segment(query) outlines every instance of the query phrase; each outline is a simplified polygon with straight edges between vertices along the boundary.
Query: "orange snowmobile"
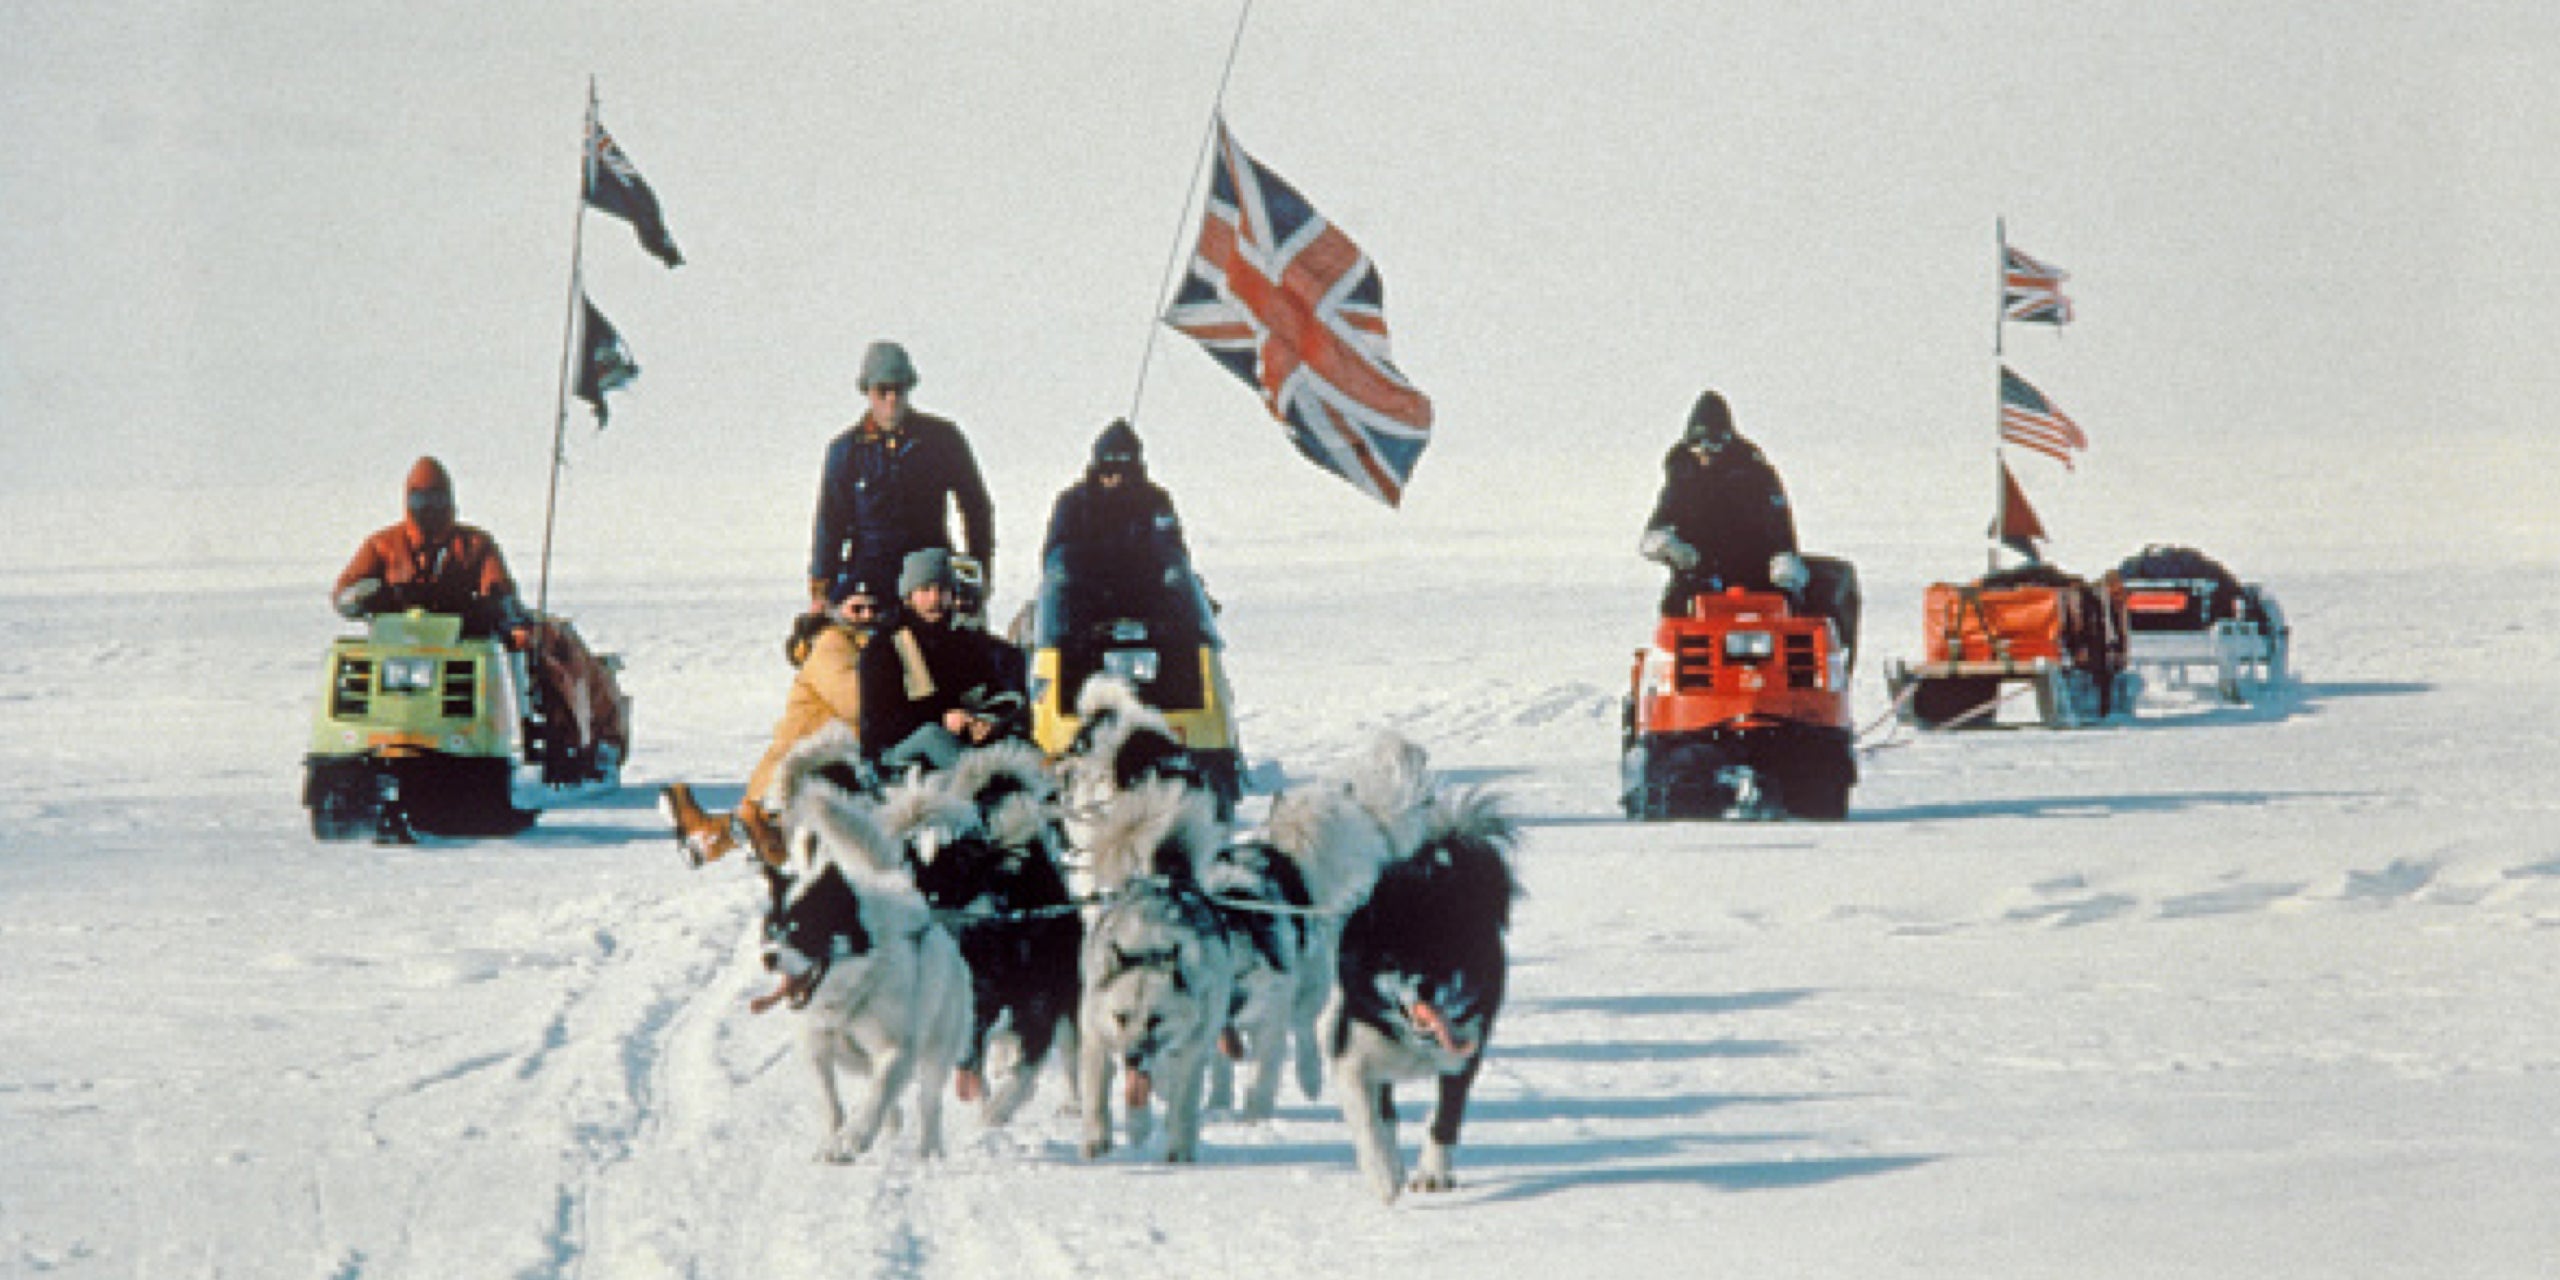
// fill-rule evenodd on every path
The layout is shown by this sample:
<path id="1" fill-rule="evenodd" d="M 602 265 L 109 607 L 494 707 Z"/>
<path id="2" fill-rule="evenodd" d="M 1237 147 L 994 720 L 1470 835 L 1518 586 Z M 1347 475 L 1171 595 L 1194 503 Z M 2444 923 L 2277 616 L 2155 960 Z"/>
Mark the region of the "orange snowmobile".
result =
<path id="1" fill-rule="evenodd" d="M 1801 609 L 1782 593 L 1733 587 L 1693 597 L 1685 613 L 1659 619 L 1651 645 L 1636 652 L 1623 722 L 1622 803 L 1627 816 L 1642 820 L 1794 817 L 1828 822 L 1845 819 L 1857 774 L 1849 696 L 1850 650 L 1833 620 Z M 1827 571 L 1847 575 L 1845 562 L 1828 561 Z"/>

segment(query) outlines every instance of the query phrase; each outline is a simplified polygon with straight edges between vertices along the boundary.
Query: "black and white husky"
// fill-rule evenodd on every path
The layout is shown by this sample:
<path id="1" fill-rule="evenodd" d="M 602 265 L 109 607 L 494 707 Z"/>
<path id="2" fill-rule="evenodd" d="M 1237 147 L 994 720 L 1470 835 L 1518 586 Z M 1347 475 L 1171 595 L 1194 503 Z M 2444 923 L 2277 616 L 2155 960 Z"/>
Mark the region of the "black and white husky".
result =
<path id="1" fill-rule="evenodd" d="M 966 753 L 948 770 L 890 786 L 882 808 L 883 825 L 906 846 L 917 888 L 954 934 L 970 972 L 975 1017 L 967 1048 L 958 1065 L 957 1092 L 962 1102 L 982 1101 L 987 1124 L 1004 1125 L 1032 1095 L 1041 1065 L 1055 1043 L 1071 1069 L 1076 1054 L 1075 1007 L 1080 997 L 1078 966 L 1083 929 L 1059 866 L 1052 780 L 1041 752 L 1027 743 L 1011 742 Z"/>
<path id="2" fill-rule="evenodd" d="M 782 829 L 786 865 L 808 865 L 824 856 L 852 857 L 876 872 L 903 873 L 907 864 L 903 848 L 895 838 L 883 840 L 877 822 L 881 790 L 877 776 L 864 759 L 855 732 L 841 721 L 833 721 L 795 743 L 778 764 L 767 805 Z"/>
<path id="3" fill-rule="evenodd" d="M 1412 842 L 1381 868 L 1366 900 L 1343 923 L 1339 943 L 1337 996 L 1325 1013 L 1322 1035 L 1361 1169 L 1379 1196 L 1391 1202 L 1401 1190 L 1442 1191 L 1455 1186 L 1452 1162 L 1469 1096 L 1502 1003 L 1508 969 L 1504 939 L 1517 886 L 1510 862 L 1517 831 L 1489 794 L 1471 790 L 1435 795 L 1411 817 Z M 1438 1091 L 1418 1167 L 1408 1183 L 1396 1136 L 1392 1084 L 1407 1079 L 1433 1079 Z"/>
<path id="4" fill-rule="evenodd" d="M 1096 1158 L 1112 1150 L 1111 1087 L 1117 1074 L 1126 1111 L 1125 1134 L 1132 1147 L 1145 1145 L 1154 1130 L 1151 1102 L 1161 1093 L 1167 1133 L 1164 1159 L 1178 1163 L 1197 1160 L 1206 1073 L 1233 1010 L 1237 957 L 1225 922 L 1201 883 L 1201 867 L 1217 852 L 1222 836 L 1209 796 L 1171 783 L 1154 783 L 1121 795 L 1095 829 L 1088 852 L 1095 880 L 1107 899 L 1087 927 L 1083 948 L 1078 1083 L 1085 1157 Z"/>
<path id="5" fill-rule="evenodd" d="M 803 1014 L 804 1047 L 818 1083 L 826 1130 L 819 1159 L 850 1162 L 871 1147 L 902 1093 L 913 1087 L 918 1112 L 920 1153 L 935 1157 L 942 1153 L 941 1097 L 966 1046 L 972 1019 L 969 975 L 958 948 L 909 881 L 873 868 L 896 856 L 894 843 L 859 813 L 838 814 L 830 836 L 809 840 L 787 869 L 764 867 L 772 899 L 765 921 L 765 964 L 780 976 L 779 986 L 750 1004 L 758 1014 L 785 1003 Z M 839 1073 L 860 1076 L 866 1088 L 849 1117 L 840 1090 Z M 860 840 L 860 848 L 836 847 L 836 838 Z"/>
<path id="6" fill-rule="evenodd" d="M 1228 1058 L 1247 1066 L 1241 1118 L 1263 1120 L 1274 1112 L 1284 1063 L 1293 1059 L 1301 1092 L 1311 1101 L 1320 1095 L 1324 1072 L 1316 1026 L 1334 986 L 1338 926 L 1392 852 L 1383 830 L 1345 790 L 1321 786 L 1289 790 L 1274 801 L 1264 827 L 1226 841 L 1201 867 L 1201 879 L 1235 943 L 1237 983 L 1223 1059 L 1214 1065 L 1209 1106 L 1220 1109 L 1232 1103 Z"/>
<path id="7" fill-rule="evenodd" d="M 1099 674 L 1087 680 L 1077 697 L 1078 732 L 1056 765 L 1062 823 L 1068 849 L 1070 888 L 1080 899 L 1091 897 L 1096 888 L 1089 853 L 1117 798 L 1147 783 L 1169 781 L 1191 790 L 1208 791 L 1207 781 L 1161 711 L 1147 705 L 1128 681 Z"/>

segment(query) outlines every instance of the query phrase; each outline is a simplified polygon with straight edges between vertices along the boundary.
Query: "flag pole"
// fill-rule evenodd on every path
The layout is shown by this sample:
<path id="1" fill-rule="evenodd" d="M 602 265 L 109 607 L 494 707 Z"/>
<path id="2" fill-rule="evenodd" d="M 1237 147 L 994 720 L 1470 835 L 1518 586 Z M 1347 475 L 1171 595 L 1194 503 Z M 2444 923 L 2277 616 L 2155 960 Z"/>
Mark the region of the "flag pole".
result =
<path id="1" fill-rule="evenodd" d="M 1159 286 L 1158 301 L 1150 315 L 1127 420 L 1134 426 L 1138 420 L 1139 408 L 1163 316 L 1163 306 L 1182 263 L 1185 244 L 1191 225 L 1191 204 L 1195 194 L 1201 190 L 1201 178 L 1209 163 L 1222 117 L 1224 97 L 1230 83 L 1254 0 L 1243 0 L 1213 100 L 1208 123 L 1181 206 L 1176 233 Z"/>
<path id="2" fill-rule="evenodd" d="M 2005 544 L 2007 504 L 1999 442 L 2000 383 L 1999 374 L 2005 356 L 2004 341 L 2006 310 L 2006 265 L 2005 216 L 1996 216 L 1995 221 L 1995 394 L 1994 398 L 1995 516 L 1991 546 L 1986 549 L 1987 570 L 1996 570 L 1998 548 Z"/>
<path id="3" fill-rule="evenodd" d="M 595 80 L 591 74 L 584 131 L 580 143 L 580 187 L 573 224 L 572 249 L 559 381 L 555 401 L 555 428 L 552 442 L 536 605 L 537 619 L 548 625 L 547 598 L 559 476 L 565 458 L 565 428 L 568 415 L 569 388 L 580 321 L 582 286 L 582 242 L 587 193 L 592 187 L 592 167 L 596 162 L 593 143 L 598 122 L 598 99 Z"/>

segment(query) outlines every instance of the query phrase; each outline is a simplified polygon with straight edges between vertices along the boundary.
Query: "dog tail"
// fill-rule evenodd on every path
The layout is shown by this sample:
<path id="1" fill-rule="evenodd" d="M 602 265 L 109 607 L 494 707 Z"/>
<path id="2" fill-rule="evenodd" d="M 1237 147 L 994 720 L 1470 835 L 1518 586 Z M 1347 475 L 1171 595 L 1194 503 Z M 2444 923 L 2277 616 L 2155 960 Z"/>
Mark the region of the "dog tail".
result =
<path id="1" fill-rule="evenodd" d="M 1472 904 L 1471 910 L 1507 929 L 1511 905 L 1522 893 L 1512 864 L 1518 842 L 1518 827 L 1493 792 L 1471 787 L 1435 795 L 1421 817 L 1421 842 L 1403 863 L 1437 884 L 1436 892 L 1456 901 Z"/>
<path id="2" fill-rule="evenodd" d="M 949 773 L 946 785 L 954 795 L 966 797 L 976 810 L 977 820 L 987 839 L 1005 849 L 1026 849 L 1042 844 L 1049 831 L 1057 785 L 1044 754 L 1033 744 L 1018 740 L 1008 740 L 964 754 Z"/>
<path id="3" fill-rule="evenodd" d="M 1158 714 L 1143 701 L 1133 685 L 1119 676 L 1097 675 L 1087 680 L 1079 693 L 1075 710 L 1080 721 L 1088 725 L 1116 720 L 1135 720 Z"/>
<path id="4" fill-rule="evenodd" d="M 907 866 L 904 841 L 884 827 L 870 804 L 852 795 L 824 795 L 812 793 L 802 796 L 790 814 L 789 854 L 793 864 L 803 876 L 833 861 L 850 875 L 856 871 L 904 878 Z"/>
<path id="5" fill-rule="evenodd" d="M 1384 833 L 1392 851 L 1409 851 L 1421 840 L 1426 808 L 1432 803 L 1436 782 L 1428 767 L 1428 755 L 1424 748 L 1390 729 L 1376 735 L 1346 782 L 1352 799 Z"/>
<path id="6" fill-rule="evenodd" d="M 877 812 L 878 823 L 886 835 L 911 849 L 919 832 L 939 827 L 952 839 L 974 834 L 979 825 L 979 813 L 967 795 L 944 785 L 948 776 L 925 774 L 903 779 L 888 786 Z"/>
<path id="7" fill-rule="evenodd" d="M 863 758 L 858 738 L 849 724 L 832 720 L 791 746 L 777 767 L 768 809 L 786 815 L 796 807 L 802 796 L 816 790 L 854 794 L 876 789 L 878 779 Z"/>
<path id="8" fill-rule="evenodd" d="M 1108 893 L 1144 876 L 1162 876 L 1186 883 L 1198 883 L 1200 867 L 1216 853 L 1222 842 L 1213 797 L 1173 782 L 1155 782 L 1120 795 L 1103 818 L 1087 851 L 1097 885 Z"/>
<path id="9" fill-rule="evenodd" d="M 1314 908 L 1323 911 L 1346 911 L 1364 897 L 1382 866 L 1396 854 L 1383 827 L 1356 802 L 1349 791 L 1334 786 L 1292 787 L 1273 801 L 1264 830 L 1265 840 L 1297 864 Z"/>

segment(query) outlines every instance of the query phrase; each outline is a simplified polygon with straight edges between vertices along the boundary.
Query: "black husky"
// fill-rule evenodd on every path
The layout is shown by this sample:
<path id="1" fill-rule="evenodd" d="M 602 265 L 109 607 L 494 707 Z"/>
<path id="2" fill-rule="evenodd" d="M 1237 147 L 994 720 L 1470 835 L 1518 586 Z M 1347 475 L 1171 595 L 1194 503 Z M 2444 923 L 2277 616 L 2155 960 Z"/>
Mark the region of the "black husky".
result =
<path id="1" fill-rule="evenodd" d="M 1471 791 L 1433 798 L 1423 819 L 1419 844 L 1383 867 L 1366 902 L 1344 921 L 1339 943 L 1338 1000 L 1322 1036 L 1362 1170 L 1381 1197 L 1392 1202 L 1401 1190 L 1444 1191 L 1455 1185 L 1452 1161 L 1469 1095 L 1502 1002 L 1507 968 L 1504 936 L 1518 888 L 1509 862 L 1517 830 L 1487 793 Z M 1434 1078 L 1439 1090 L 1418 1167 L 1408 1184 L 1396 1139 L 1393 1081 Z"/>

